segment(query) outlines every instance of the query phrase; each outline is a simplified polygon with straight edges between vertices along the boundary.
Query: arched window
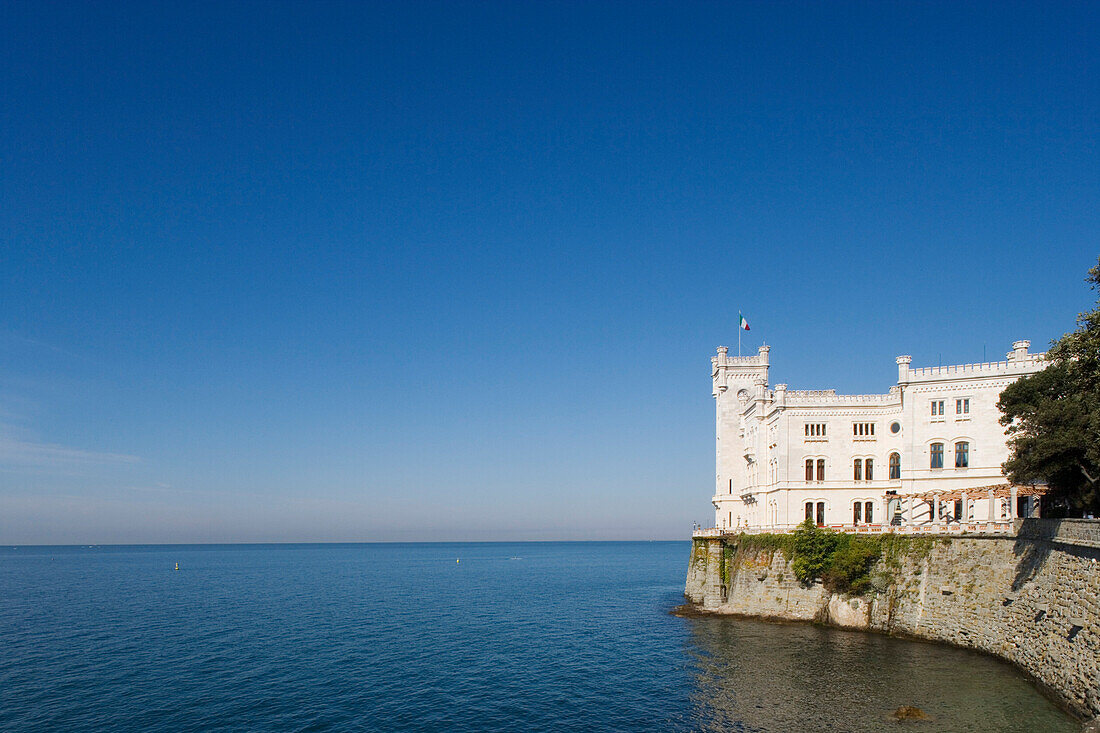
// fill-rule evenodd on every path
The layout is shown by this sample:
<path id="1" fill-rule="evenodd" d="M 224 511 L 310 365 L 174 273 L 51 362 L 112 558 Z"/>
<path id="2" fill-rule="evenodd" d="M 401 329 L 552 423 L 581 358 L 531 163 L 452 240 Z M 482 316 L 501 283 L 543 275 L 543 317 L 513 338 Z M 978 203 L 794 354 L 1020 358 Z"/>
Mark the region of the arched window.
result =
<path id="1" fill-rule="evenodd" d="M 865 503 L 865 511 L 864 509 L 865 520 L 868 524 L 873 522 L 873 502 L 869 501 Z"/>
<path id="2" fill-rule="evenodd" d="M 873 481 L 873 459 L 868 457 L 865 461 L 865 477 L 867 481 Z"/>
<path id="3" fill-rule="evenodd" d="M 858 501 L 853 504 L 853 524 L 860 524 L 862 520 L 862 503 Z"/>
<path id="4" fill-rule="evenodd" d="M 862 469 L 863 463 L 861 459 L 855 458 L 853 464 L 854 468 L 853 473 L 853 478 L 856 482 L 862 480 Z"/>
<path id="5" fill-rule="evenodd" d="M 816 507 L 817 511 L 816 523 L 820 526 L 824 526 L 825 522 L 825 502 L 818 502 Z"/>
<path id="6" fill-rule="evenodd" d="M 935 469 L 943 469 L 943 461 L 944 443 L 932 443 L 930 447 L 930 468 Z"/>
<path id="7" fill-rule="evenodd" d="M 895 452 L 890 454 L 889 461 L 889 478 L 892 480 L 899 480 L 901 477 L 901 459 L 900 454 Z"/>
<path id="8" fill-rule="evenodd" d="M 814 472 L 814 463 L 813 459 L 806 459 L 805 464 L 805 480 L 808 482 L 813 480 Z"/>
<path id="9" fill-rule="evenodd" d="M 814 516 L 814 503 L 811 501 L 807 501 L 805 504 L 805 520 L 812 520 Z"/>
<path id="10" fill-rule="evenodd" d="M 968 467 L 969 461 L 969 443 L 964 441 L 955 443 L 955 468 L 964 468 Z"/>
<path id="11" fill-rule="evenodd" d="M 825 481 L 825 459 L 822 458 L 817 460 L 817 481 Z"/>

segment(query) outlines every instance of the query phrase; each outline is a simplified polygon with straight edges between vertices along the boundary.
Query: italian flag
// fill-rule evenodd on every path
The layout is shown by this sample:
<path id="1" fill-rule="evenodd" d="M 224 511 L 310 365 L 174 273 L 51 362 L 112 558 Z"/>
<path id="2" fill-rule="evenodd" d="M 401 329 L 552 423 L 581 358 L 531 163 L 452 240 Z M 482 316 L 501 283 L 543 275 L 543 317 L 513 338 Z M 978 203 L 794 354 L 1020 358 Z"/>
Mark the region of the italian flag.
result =
<path id="1" fill-rule="evenodd" d="M 743 317 L 739 311 L 739 328 L 749 332 L 750 328 L 748 321 Z"/>

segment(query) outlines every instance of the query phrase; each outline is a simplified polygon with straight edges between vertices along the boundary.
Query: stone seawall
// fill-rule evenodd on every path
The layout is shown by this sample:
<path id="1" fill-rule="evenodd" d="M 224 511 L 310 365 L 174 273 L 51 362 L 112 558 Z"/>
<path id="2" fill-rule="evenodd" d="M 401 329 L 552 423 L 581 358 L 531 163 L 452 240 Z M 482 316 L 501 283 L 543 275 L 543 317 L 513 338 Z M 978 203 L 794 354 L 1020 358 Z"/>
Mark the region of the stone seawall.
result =
<path id="1" fill-rule="evenodd" d="M 874 569 L 877 590 L 861 598 L 830 594 L 819 582 L 806 587 L 797 581 L 782 551 L 762 550 L 735 537 L 695 539 L 684 594 L 698 610 L 714 613 L 821 622 L 840 626 L 929 639 L 984 651 L 1016 664 L 1064 700 L 1068 707 L 1084 718 L 1100 717 L 1100 537 L 1095 536 L 1099 523 L 1077 524 L 1055 520 L 1025 520 L 1017 537 L 968 537 L 930 538 L 888 562 L 881 559 Z"/>

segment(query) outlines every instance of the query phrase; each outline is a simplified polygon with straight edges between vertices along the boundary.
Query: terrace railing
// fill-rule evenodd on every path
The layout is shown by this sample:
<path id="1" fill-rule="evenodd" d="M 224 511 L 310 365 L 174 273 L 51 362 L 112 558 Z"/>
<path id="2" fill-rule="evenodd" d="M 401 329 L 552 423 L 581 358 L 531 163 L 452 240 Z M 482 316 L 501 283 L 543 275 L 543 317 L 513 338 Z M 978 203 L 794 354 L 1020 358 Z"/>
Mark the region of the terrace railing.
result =
<path id="1" fill-rule="evenodd" d="M 839 524 L 821 525 L 827 528 L 844 533 L 860 535 L 869 534 L 940 535 L 983 535 L 1014 536 L 1017 531 L 1017 523 L 1009 520 L 988 522 L 967 522 L 900 524 Z M 701 538 L 731 536 L 742 534 L 783 534 L 793 532 L 799 525 L 778 525 L 774 526 L 752 526 L 733 528 L 698 528 L 693 533 L 693 538 Z"/>

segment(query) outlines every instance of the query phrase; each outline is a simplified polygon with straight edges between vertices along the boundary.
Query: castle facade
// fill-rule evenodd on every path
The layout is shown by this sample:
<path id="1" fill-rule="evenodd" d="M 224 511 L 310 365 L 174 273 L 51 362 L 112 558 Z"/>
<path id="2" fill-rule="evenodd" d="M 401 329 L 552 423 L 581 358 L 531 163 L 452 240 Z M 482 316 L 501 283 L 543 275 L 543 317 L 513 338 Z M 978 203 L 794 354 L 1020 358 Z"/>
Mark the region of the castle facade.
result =
<path id="1" fill-rule="evenodd" d="M 737 531 L 742 528 L 789 528 L 809 517 L 821 526 L 1001 522 L 1038 514 L 1040 489 L 1010 486 L 1001 471 L 1010 453 L 996 404 L 1001 391 L 1012 381 L 1045 368 L 1044 354 L 1029 353 L 1030 341 L 1016 341 L 1004 361 L 950 366 L 911 368 L 911 356 L 897 356 L 898 382 L 885 394 L 841 395 L 832 390 L 789 390 L 786 384 L 769 385 L 769 346 L 762 346 L 754 356 L 734 357 L 722 346 L 711 359 L 716 415 L 716 488 L 713 500 L 718 531 Z"/>

